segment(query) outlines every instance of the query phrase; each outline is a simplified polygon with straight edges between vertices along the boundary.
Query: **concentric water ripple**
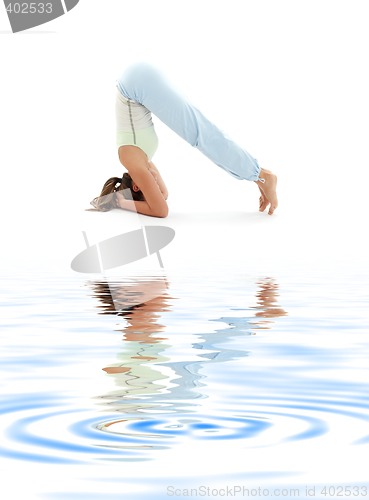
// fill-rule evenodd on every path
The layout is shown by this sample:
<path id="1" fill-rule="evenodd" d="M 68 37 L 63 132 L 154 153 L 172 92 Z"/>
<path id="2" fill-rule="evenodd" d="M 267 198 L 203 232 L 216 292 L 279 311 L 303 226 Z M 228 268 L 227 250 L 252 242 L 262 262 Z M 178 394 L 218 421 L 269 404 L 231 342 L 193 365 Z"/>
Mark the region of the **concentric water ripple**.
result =
<path id="1" fill-rule="evenodd" d="M 114 432 L 126 436 L 134 437 L 139 440 L 158 439 L 178 438 L 214 440 L 223 439 L 238 439 L 256 435 L 272 424 L 257 418 L 209 416 L 197 415 L 193 418 L 184 417 L 180 418 L 177 414 L 176 418 L 171 417 L 152 419 L 148 419 L 137 421 L 124 421 L 120 420 L 106 423 L 100 426 L 100 429 L 109 432 Z"/>
<path id="2" fill-rule="evenodd" d="M 354 428 L 355 440 L 348 436 L 352 444 L 366 444 L 369 437 L 367 431 L 369 419 L 368 404 L 336 401 L 298 400 L 267 400 L 255 397 L 249 399 L 241 405 L 245 411 L 245 406 L 250 407 L 247 413 L 205 415 L 201 413 L 166 415 L 147 417 L 106 415 L 101 422 L 101 414 L 95 414 L 91 416 L 91 412 L 60 406 L 61 402 L 41 394 L 34 394 L 27 397 L 23 395 L 21 403 L 18 397 L 14 397 L 1 407 L 3 418 L 7 423 L 2 430 L 4 438 L 0 447 L 0 454 L 5 457 L 21 460 L 54 463 L 78 463 L 94 460 L 144 460 L 154 458 L 153 452 L 166 449 L 187 440 L 237 440 L 239 446 L 250 441 L 252 446 L 269 446 L 285 441 L 297 441 L 318 438 L 330 432 L 331 416 L 344 418 L 344 426 Z M 361 424 L 362 431 L 357 434 Z"/>
<path id="3" fill-rule="evenodd" d="M 341 443 L 347 438 L 348 444 L 365 444 L 368 440 L 369 404 L 357 402 L 326 401 L 314 399 L 290 398 L 281 399 L 273 398 L 269 400 L 258 397 L 241 397 L 237 402 L 233 401 L 234 408 L 241 407 L 244 412 L 233 415 L 216 414 L 208 415 L 197 413 L 190 418 L 186 415 L 178 414 L 156 418 L 137 420 L 124 419 L 105 422 L 98 427 L 106 432 L 119 434 L 136 439 L 140 442 L 145 441 L 154 443 L 156 439 L 175 439 L 228 440 L 232 439 L 241 440 L 253 440 L 253 446 L 264 446 L 276 444 L 286 441 L 298 441 L 316 438 L 329 434 L 336 419 L 341 419 L 344 426 L 353 431 L 345 436 L 341 435 Z"/>

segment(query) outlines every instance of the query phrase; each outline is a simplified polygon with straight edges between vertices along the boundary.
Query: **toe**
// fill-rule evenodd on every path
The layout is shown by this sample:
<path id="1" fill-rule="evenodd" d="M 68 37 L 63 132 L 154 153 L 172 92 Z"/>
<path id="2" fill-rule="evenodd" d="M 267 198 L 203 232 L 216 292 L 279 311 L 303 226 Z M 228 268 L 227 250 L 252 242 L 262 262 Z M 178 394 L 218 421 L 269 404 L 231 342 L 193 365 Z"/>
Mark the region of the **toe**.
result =
<path id="1" fill-rule="evenodd" d="M 264 212 L 266 208 L 267 208 L 269 204 L 268 200 L 264 199 L 262 203 L 260 204 L 259 211 Z"/>

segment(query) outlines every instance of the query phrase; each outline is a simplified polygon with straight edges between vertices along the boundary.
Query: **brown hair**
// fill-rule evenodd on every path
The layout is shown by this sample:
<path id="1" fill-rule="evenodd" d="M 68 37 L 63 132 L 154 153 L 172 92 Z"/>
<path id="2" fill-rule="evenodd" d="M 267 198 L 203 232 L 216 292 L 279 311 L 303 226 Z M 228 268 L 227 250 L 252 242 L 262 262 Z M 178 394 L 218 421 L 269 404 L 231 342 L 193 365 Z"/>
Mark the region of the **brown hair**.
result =
<path id="1" fill-rule="evenodd" d="M 144 196 L 142 191 L 135 191 L 133 188 L 133 182 L 131 176 L 126 171 L 122 178 L 114 177 L 109 178 L 105 183 L 99 196 L 95 198 L 91 203 L 97 210 L 102 211 L 107 211 L 112 209 L 116 207 L 116 203 L 114 193 L 121 190 L 130 189 L 131 193 L 132 199 L 136 201 L 144 201 Z M 111 194 L 113 196 L 107 196 Z"/>

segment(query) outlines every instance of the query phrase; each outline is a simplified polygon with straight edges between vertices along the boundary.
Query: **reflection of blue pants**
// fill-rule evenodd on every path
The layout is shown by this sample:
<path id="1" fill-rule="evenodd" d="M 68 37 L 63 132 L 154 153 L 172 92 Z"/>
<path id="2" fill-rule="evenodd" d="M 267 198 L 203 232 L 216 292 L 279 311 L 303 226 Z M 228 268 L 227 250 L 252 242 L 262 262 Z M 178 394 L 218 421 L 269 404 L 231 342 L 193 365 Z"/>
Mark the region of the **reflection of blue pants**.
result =
<path id="1" fill-rule="evenodd" d="M 190 144 L 198 149 L 213 162 L 238 179 L 246 179 L 252 181 L 258 180 L 260 168 L 256 160 L 247 152 L 227 137 L 197 109 L 182 98 L 177 92 L 172 89 L 155 69 L 145 64 L 137 64 L 127 69 L 117 82 L 118 89 L 125 97 L 143 105 L 161 120 L 165 124 Z"/>

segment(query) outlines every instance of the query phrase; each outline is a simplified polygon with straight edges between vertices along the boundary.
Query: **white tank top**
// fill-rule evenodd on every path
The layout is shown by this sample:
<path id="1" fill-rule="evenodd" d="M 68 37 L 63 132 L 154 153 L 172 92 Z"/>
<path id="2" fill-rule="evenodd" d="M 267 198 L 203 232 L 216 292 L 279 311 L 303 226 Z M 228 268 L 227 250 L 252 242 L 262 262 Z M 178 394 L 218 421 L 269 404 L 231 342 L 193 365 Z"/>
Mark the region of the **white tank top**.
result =
<path id="1" fill-rule="evenodd" d="M 117 131 L 131 132 L 135 130 L 141 130 L 153 126 L 151 112 L 144 106 L 134 101 L 125 98 L 117 88 L 116 103 L 116 127 Z"/>

